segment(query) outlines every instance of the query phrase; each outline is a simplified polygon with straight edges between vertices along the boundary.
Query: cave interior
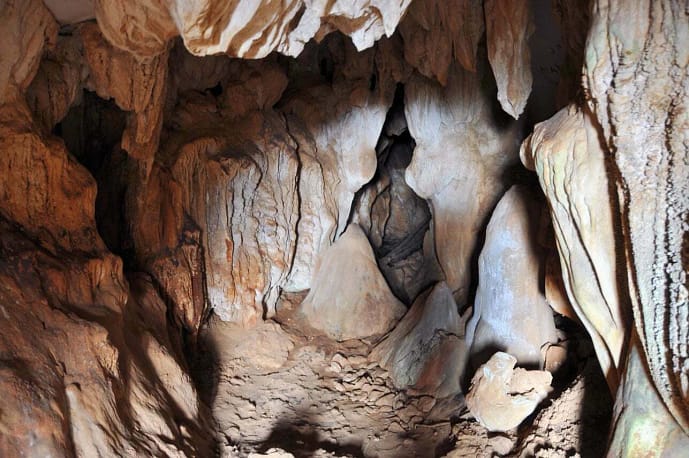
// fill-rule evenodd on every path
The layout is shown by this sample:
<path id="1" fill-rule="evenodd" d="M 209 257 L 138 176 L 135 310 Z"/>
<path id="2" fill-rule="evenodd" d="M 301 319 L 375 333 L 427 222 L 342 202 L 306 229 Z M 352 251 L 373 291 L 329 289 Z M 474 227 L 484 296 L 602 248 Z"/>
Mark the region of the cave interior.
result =
<path id="1" fill-rule="evenodd" d="M 622 0 L 412 0 L 346 2 L 263 1 L 5 0 L 0 7 L 0 27 L 7 39 L 0 55 L 0 388 L 0 456 L 437 457 L 683 456 L 689 443 L 689 228 L 689 40 L 689 9 L 680 0 L 647 1 L 632 9 Z"/>

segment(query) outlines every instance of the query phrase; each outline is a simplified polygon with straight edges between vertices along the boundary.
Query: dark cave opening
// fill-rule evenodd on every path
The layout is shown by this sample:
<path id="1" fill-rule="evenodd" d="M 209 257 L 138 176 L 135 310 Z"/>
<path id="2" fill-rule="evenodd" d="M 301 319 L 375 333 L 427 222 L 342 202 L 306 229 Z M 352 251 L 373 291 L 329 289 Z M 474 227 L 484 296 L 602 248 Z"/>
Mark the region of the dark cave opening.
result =
<path id="1" fill-rule="evenodd" d="M 79 101 L 71 106 L 65 117 L 53 128 L 53 134 L 63 139 L 67 148 L 73 156 L 89 170 L 94 177 L 99 176 L 102 168 L 110 156 L 114 148 L 120 141 L 127 122 L 127 114 L 118 107 L 114 100 L 106 100 L 99 97 L 95 92 L 83 90 Z"/>
<path id="2" fill-rule="evenodd" d="M 96 211 L 96 223 L 99 234 L 110 251 L 122 257 L 126 265 L 131 267 L 133 262 L 132 248 L 126 225 L 125 206 L 128 173 L 132 167 L 131 161 L 126 153 L 119 146 L 130 115 L 119 108 L 113 99 L 103 99 L 94 92 L 84 89 L 79 99 L 70 108 L 66 115 L 53 129 L 53 134 L 63 139 L 68 150 L 80 163 L 86 167 L 97 182 Z"/>
<path id="3" fill-rule="evenodd" d="M 377 168 L 373 178 L 356 194 L 352 208 L 353 219 L 362 226 L 372 246 L 380 269 L 394 294 L 409 307 L 420 292 L 431 284 L 436 279 L 426 274 L 434 272 L 428 264 L 428 259 L 433 253 L 424 252 L 424 242 L 430 235 L 432 214 L 429 205 L 425 200 L 417 195 L 405 181 L 405 171 L 412 159 L 415 142 L 409 132 L 404 112 L 404 85 L 398 84 L 395 91 L 393 102 L 389 110 L 376 147 L 377 157 Z"/>

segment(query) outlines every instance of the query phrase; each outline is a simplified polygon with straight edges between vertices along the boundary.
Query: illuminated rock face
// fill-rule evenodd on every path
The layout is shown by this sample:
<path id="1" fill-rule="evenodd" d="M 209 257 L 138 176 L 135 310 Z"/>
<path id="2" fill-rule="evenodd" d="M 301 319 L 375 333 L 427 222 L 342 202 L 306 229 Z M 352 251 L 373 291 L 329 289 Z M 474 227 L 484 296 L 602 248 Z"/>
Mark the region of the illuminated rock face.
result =
<path id="1" fill-rule="evenodd" d="M 412 0 L 383 1 L 379 0 L 351 2 L 338 0 L 334 2 L 298 0 L 278 3 L 267 1 L 244 1 L 231 4 L 215 0 L 163 2 L 159 0 L 139 2 L 127 0 L 108 1 L 102 0 L 71 0 L 63 2 L 49 0 L 45 3 L 61 24 L 96 18 L 105 36 L 116 46 L 142 58 L 148 58 L 164 52 L 169 41 L 179 34 L 191 53 L 200 56 L 222 53 L 238 57 L 255 59 L 265 57 L 273 51 L 292 56 L 298 56 L 307 42 L 314 38 L 320 38 L 333 31 L 339 31 L 350 36 L 357 50 L 370 48 L 381 36 L 391 36 Z"/>
<path id="2" fill-rule="evenodd" d="M 591 0 L 588 10 L 569 0 L 543 1 L 557 13 L 556 76 L 538 73 L 541 12 L 523 0 L 261 1 L 6 0 L 0 10 L 0 238 L 0 392 L 8 394 L 0 421 L 0 454 L 210 456 L 216 447 L 210 409 L 199 398 L 190 365 L 201 353 L 208 317 L 217 317 L 238 333 L 260 332 L 262 341 L 277 340 L 256 354 L 277 373 L 291 363 L 295 347 L 316 361 L 323 339 L 346 355 L 359 382 L 356 396 L 382 390 L 374 404 L 400 412 L 389 437 L 413 430 L 420 417 L 447 420 L 449 405 L 460 406 L 471 358 L 493 346 L 514 355 L 520 364 L 541 366 L 545 351 L 571 353 L 546 304 L 584 325 L 616 404 L 611 454 L 681 451 L 689 431 L 689 341 L 687 276 L 688 150 L 688 21 L 684 5 L 670 0 L 640 2 L 634 9 L 617 0 Z M 526 410 L 496 424 L 490 392 L 511 395 L 503 385 L 481 396 L 479 379 L 469 404 L 488 429 L 509 430 L 526 416 Z M 529 210 L 537 203 L 516 190 L 540 187 L 547 203 L 549 219 Z M 531 98 L 544 100 L 543 83 L 552 78 L 552 112 L 539 114 Z M 397 389 L 410 394 L 410 405 L 400 410 Z M 533 244 L 551 249 L 534 257 Z M 285 344 L 277 357 L 266 349 Z M 296 364 L 289 375 L 302 384 Z"/>
<path id="3" fill-rule="evenodd" d="M 549 202 L 558 246 L 560 250 L 563 276 L 568 293 L 577 315 L 592 337 L 601 365 L 612 390 L 619 384 L 619 372 L 625 335 L 628 330 L 628 304 L 621 303 L 617 282 L 621 276 L 615 263 L 616 250 L 609 182 L 607 178 L 604 153 L 600 146 L 597 132 L 591 122 L 590 115 L 570 106 L 538 126 L 523 146 L 522 155 L 527 166 L 536 170 Z"/>
<path id="4" fill-rule="evenodd" d="M 364 233 L 358 225 L 351 225 L 335 243 L 322 253 L 314 273 L 313 285 L 300 307 L 300 312 L 311 326 L 337 340 L 380 337 L 389 331 L 406 310 L 402 303 L 391 293 L 382 275 L 377 267 L 373 253 Z"/>
<path id="5" fill-rule="evenodd" d="M 479 260 L 479 282 L 474 305 L 473 315 L 467 327 L 467 339 L 471 344 L 471 356 L 481 364 L 498 350 L 512 355 L 521 366 L 543 367 L 544 358 L 541 350 L 558 341 L 552 314 L 539 285 L 539 271 L 543 263 L 536 238 L 540 216 L 540 206 L 535 196 L 522 186 L 514 186 L 506 192 L 494 210 L 486 230 L 486 238 Z"/>

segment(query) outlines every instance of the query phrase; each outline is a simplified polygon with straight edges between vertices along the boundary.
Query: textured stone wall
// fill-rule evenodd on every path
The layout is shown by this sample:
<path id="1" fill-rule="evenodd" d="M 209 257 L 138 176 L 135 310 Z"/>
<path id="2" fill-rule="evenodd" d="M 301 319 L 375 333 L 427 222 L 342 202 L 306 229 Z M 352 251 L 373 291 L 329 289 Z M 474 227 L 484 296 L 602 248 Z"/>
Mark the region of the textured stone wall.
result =
<path id="1" fill-rule="evenodd" d="M 509 349 L 521 362 L 548 366 L 548 347 L 558 344 L 547 302 L 584 324 L 617 405 L 611 455 L 678 451 L 689 433 L 689 307 L 687 286 L 689 26 L 686 4 L 674 0 L 627 2 L 612 0 L 552 1 L 562 42 L 556 107 L 566 107 L 546 121 L 528 103 L 536 81 L 532 40 L 539 38 L 530 2 L 517 0 L 452 0 L 239 2 L 134 0 L 69 1 L 5 0 L 0 11 L 0 197 L 0 391 L 10 394 L 0 425 L 0 452 L 70 455 L 207 455 L 211 447 L 209 420 L 190 377 L 185 354 L 194 351 L 202 325 L 211 313 L 242 328 L 253 328 L 274 317 L 290 296 L 308 298 L 298 312 L 314 328 L 338 340 L 387 337 L 374 352 L 393 375 L 395 386 L 457 395 L 468 361 L 483 348 Z M 528 196 L 523 208 L 507 190 L 514 182 L 536 183 L 518 169 L 522 165 L 535 172 L 546 201 L 560 262 L 546 262 L 548 240 L 538 242 L 543 202 Z M 96 137 L 117 139 L 89 164 L 68 148 L 75 123 L 90 124 Z M 427 273 L 415 285 L 404 265 L 382 268 L 384 240 L 415 245 L 399 249 L 414 254 Z M 95 97 L 108 105 L 122 125 L 94 117 L 84 106 Z M 409 165 L 383 167 L 395 147 L 413 149 Z M 421 212 L 419 234 L 403 233 L 416 217 L 398 214 L 407 201 Z M 640 421 L 664 439 L 651 443 L 639 439 Z M 508 321 L 531 314 L 547 315 L 549 319 L 510 326 Z M 646 388 L 658 391 L 658 399 L 635 395 Z M 640 403 L 658 405 L 652 416 Z M 103 145 L 83 145 L 88 155 Z M 401 278 L 403 286 L 387 284 L 386 279 Z"/>

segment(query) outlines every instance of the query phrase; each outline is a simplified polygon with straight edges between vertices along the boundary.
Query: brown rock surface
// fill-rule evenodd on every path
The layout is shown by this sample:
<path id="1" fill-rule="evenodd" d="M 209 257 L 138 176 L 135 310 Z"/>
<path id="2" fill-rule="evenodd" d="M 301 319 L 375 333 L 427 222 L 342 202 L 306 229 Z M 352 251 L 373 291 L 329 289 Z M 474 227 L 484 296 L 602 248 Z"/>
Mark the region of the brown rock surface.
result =
<path id="1" fill-rule="evenodd" d="M 535 40 L 553 36 L 553 44 L 532 46 L 531 2 L 516 0 L 399 0 L 252 2 L 129 0 L 6 1 L 0 7 L 0 268 L 0 392 L 6 394 L 0 418 L 0 455 L 119 456 L 245 456 L 249 454 L 402 456 L 446 453 L 456 440 L 454 455 L 489 453 L 549 456 L 602 453 L 603 427 L 584 433 L 590 411 L 591 370 L 572 364 L 572 323 L 558 316 L 558 344 L 542 348 L 560 389 L 529 425 L 505 434 L 491 434 L 463 415 L 458 383 L 467 347 L 457 309 L 469 310 L 477 280 L 475 345 L 524 333 L 528 320 L 505 320 L 517 307 L 512 300 L 486 301 L 488 289 L 536 299 L 545 316 L 531 256 L 490 283 L 487 271 L 509 267 L 507 249 L 488 257 L 496 238 L 489 226 L 480 267 L 476 262 L 489 214 L 508 185 L 532 180 L 513 168 L 523 128 L 549 115 L 554 107 L 571 106 L 537 127 L 522 149 L 522 161 L 536 171 L 549 204 L 560 259 L 545 266 L 545 297 L 553 308 L 584 323 L 612 389 L 618 387 L 610 454 L 682 454 L 689 431 L 686 228 L 689 200 L 687 160 L 688 22 L 685 5 L 675 0 L 643 1 L 633 8 L 617 0 L 537 2 Z M 309 289 L 310 320 L 337 338 L 390 336 L 371 354 L 370 341 L 325 339 L 293 315 Z M 185 366 L 203 352 L 212 370 L 197 372 L 203 403 Z M 395 329 L 405 304 L 436 280 L 448 285 L 423 294 Z M 487 332 L 489 301 L 502 322 Z M 315 313 L 348 298 L 347 306 L 331 315 Z M 228 322 L 203 325 L 211 309 Z M 532 84 L 531 58 L 535 69 L 549 73 Z M 532 355 L 542 339 L 518 346 Z M 365 229 L 352 246 L 351 233 L 358 223 Z M 518 237 L 522 252 L 532 237 Z M 219 424 L 210 424 L 207 402 Z"/>
<path id="2" fill-rule="evenodd" d="M 10 99 L 0 105 L 0 169 L 4 178 L 0 181 L 0 339 L 2 358 L 0 388 L 6 397 L 0 424 L 0 455 L 17 457 L 27 453 L 63 456 L 163 455 L 176 456 L 207 453 L 212 445 L 194 387 L 185 369 L 179 338 L 167 335 L 166 307 L 145 275 L 126 281 L 122 269 L 122 260 L 108 252 L 96 229 L 95 212 L 96 184 L 92 176 L 71 156 L 60 139 L 44 134 L 21 99 Z M 31 44 L 19 53 L 2 55 L 19 61 L 8 65 L 17 74 L 10 79 L 8 92 L 29 86 L 28 72 L 37 72 L 45 30 L 34 23 L 34 14 L 42 14 L 42 6 L 27 2 L 30 9 L 24 17 Z M 71 94 L 53 105 L 57 109 L 42 121 L 49 125 L 62 115 Z M 14 12 L 15 5 L 10 5 L 4 12 Z"/>
<path id="3" fill-rule="evenodd" d="M 3 169 L 8 178 L 2 181 L 0 240 L 0 306 L 3 320 L 0 347 L 3 357 L 1 384 L 7 400 L 0 426 L 3 432 L 0 447 L 2 455 L 17 456 L 26 452 L 65 455 L 165 454 L 176 456 L 208 450 L 211 441 L 200 414 L 196 392 L 183 367 L 177 339 L 170 339 L 165 331 L 165 307 L 155 291 L 145 280 L 134 280 L 137 287 L 130 290 L 122 271 L 122 261 L 108 252 L 97 233 L 94 216 L 95 182 L 86 170 L 69 156 L 60 140 L 39 135 L 25 113 L 4 104 L 0 109 L 4 113 L 16 113 L 11 123 L 3 119 L 0 129 L 2 133 Z"/>
<path id="4" fill-rule="evenodd" d="M 376 148 L 378 163 L 375 175 L 355 196 L 351 221 L 360 225 L 370 241 L 379 266 L 394 295 L 410 306 L 419 293 L 442 277 L 437 261 L 433 237 L 431 212 L 427 202 L 416 194 L 405 181 L 405 171 L 413 156 L 414 141 L 409 135 L 403 112 L 403 94 L 398 89 Z"/>
<path id="5" fill-rule="evenodd" d="M 112 98 L 122 110 L 131 112 L 120 146 L 136 159 L 142 161 L 142 171 L 144 179 L 150 171 L 154 155 L 158 147 L 162 122 L 166 84 L 168 56 L 167 49 L 154 57 L 142 60 L 111 45 L 102 35 L 100 26 L 93 23 L 87 23 L 80 27 L 79 32 L 84 48 L 84 56 L 89 68 L 89 77 L 85 86 L 105 99 Z"/>
<path id="6" fill-rule="evenodd" d="M 374 42 L 384 35 L 391 36 L 411 0 L 382 1 L 375 0 L 353 3 L 341 0 L 332 2 L 295 0 L 278 4 L 269 1 L 224 3 L 216 0 L 207 0 L 190 3 L 183 1 L 162 2 L 154 0 L 142 2 L 127 0 L 108 1 L 104 0 L 95 0 L 95 15 L 104 34 L 113 45 L 140 57 L 152 57 L 164 51 L 169 41 L 176 35 L 181 35 L 187 48 L 195 55 L 211 55 L 221 53 L 247 58 L 262 58 L 276 50 L 285 55 L 296 56 L 301 52 L 305 44 L 314 37 L 321 38 L 328 33 L 337 30 L 350 36 L 357 49 L 361 50 L 372 46 Z"/>
<path id="7" fill-rule="evenodd" d="M 512 356 L 502 352 L 496 352 L 489 361 L 478 369 L 472 380 L 470 389 L 466 396 L 467 407 L 478 422 L 490 431 L 508 431 L 518 426 L 526 417 L 532 413 L 539 403 L 549 395 L 552 378 L 551 373 L 544 371 L 528 371 L 520 368 L 514 369 L 517 360 Z"/>
<path id="8" fill-rule="evenodd" d="M 458 304 L 461 308 L 467 303 L 471 278 L 471 264 L 480 232 L 505 186 L 500 178 L 517 158 L 517 126 L 509 122 L 505 125 L 498 124 L 494 118 L 490 100 L 482 92 L 480 77 L 487 70 L 481 67 L 476 74 L 462 69 L 454 64 L 445 88 L 420 76 L 413 76 L 405 87 L 405 112 L 410 132 L 416 143 L 412 161 L 406 171 L 406 182 L 420 196 L 428 200 L 432 209 L 434 238 L 439 263 L 448 285 L 453 291 Z"/>
<path id="9" fill-rule="evenodd" d="M 27 89 L 26 94 L 26 100 L 34 115 L 34 119 L 48 132 L 67 115 L 69 109 L 81 96 L 81 90 L 85 73 L 83 63 L 83 48 L 81 40 L 77 34 L 67 36 L 59 36 L 54 49 L 46 51 L 36 75 Z"/>
<path id="10" fill-rule="evenodd" d="M 64 456 L 75 454 L 82 456 L 130 454 L 184 456 L 193 453 L 203 453 L 210 448 L 210 435 L 204 431 L 208 427 L 200 416 L 196 392 L 175 351 L 160 325 L 160 319 L 165 320 L 165 306 L 145 278 L 137 279 L 130 295 L 122 274 L 120 260 L 111 255 L 100 258 L 71 256 L 72 261 L 67 262 L 44 251 L 2 220 L 0 311 L 3 329 L 0 346 L 3 356 L 0 385 L 5 398 L 0 426 L 0 452 L 5 456 L 20 456 L 27 452 Z"/>
<path id="11" fill-rule="evenodd" d="M 532 82 L 530 50 L 528 42 L 534 28 L 529 7 L 531 3 L 526 0 L 486 0 L 484 3 L 488 49 L 488 55 L 498 87 L 498 99 L 504 111 L 516 119 L 521 115 L 531 92 Z"/>
<path id="12" fill-rule="evenodd" d="M 229 440 L 229 444 L 223 439 L 220 448 L 222 456 L 243 456 L 256 450 L 265 453 L 275 447 L 295 456 L 329 457 L 338 456 L 392 457 L 423 456 L 447 439 L 451 429 L 448 422 L 432 422 L 431 412 L 437 402 L 434 397 L 396 389 L 386 372 L 367 357 L 370 347 L 357 339 L 339 343 L 324 337 L 304 336 L 293 320 L 291 324 L 283 327 L 268 323 L 249 329 L 218 320 L 209 322 L 206 349 L 216 355 L 210 359 L 216 362 L 213 371 L 205 374 L 205 381 L 211 385 L 215 383 L 213 408 L 220 436 Z M 451 411 L 456 412 L 459 407 L 454 400 Z"/>
<path id="13" fill-rule="evenodd" d="M 405 60 L 423 75 L 446 85 L 453 61 L 460 63 L 462 67 L 469 71 L 476 71 L 478 45 L 485 29 L 481 0 L 415 0 L 411 5 L 399 28 L 401 35 L 405 42 L 404 53 Z"/>
<path id="14" fill-rule="evenodd" d="M 57 24 L 50 13 L 41 0 L 9 0 L 3 3 L 3 7 L 0 13 L 0 31 L 5 39 L 0 56 L 0 104 L 13 101 L 24 92 L 31 82 L 39 67 L 45 45 L 50 46 L 55 43 L 58 30 Z"/>
<path id="15" fill-rule="evenodd" d="M 645 352 L 652 380 L 662 399 L 685 434 L 689 434 L 689 364 L 689 306 L 687 284 L 687 214 L 689 210 L 689 160 L 689 119 L 687 115 L 689 87 L 689 64 L 686 44 L 689 22 L 684 3 L 672 1 L 645 1 L 632 10 L 622 1 L 599 1 L 594 3 L 594 11 L 585 54 L 584 85 L 590 97 L 589 106 L 597 120 L 602 143 L 615 163 L 615 186 L 618 191 L 622 242 L 625 251 L 628 286 L 637 331 Z"/>
<path id="16" fill-rule="evenodd" d="M 408 312 L 387 337 L 372 351 L 370 358 L 389 371 L 391 379 L 398 389 L 411 388 L 428 393 L 440 398 L 457 394 L 461 391 L 459 384 L 463 374 L 467 355 L 467 349 L 463 338 L 465 321 L 459 314 L 451 292 L 445 283 L 438 283 L 425 293 L 418 297 Z"/>
<path id="17" fill-rule="evenodd" d="M 405 307 L 391 292 L 377 266 L 372 250 L 364 233 L 358 225 L 350 225 L 342 236 L 329 248 L 322 253 L 315 271 L 311 289 L 300 307 L 300 313 L 312 327 L 339 341 L 357 338 L 373 338 L 380 337 L 392 328 L 405 312 Z"/>

